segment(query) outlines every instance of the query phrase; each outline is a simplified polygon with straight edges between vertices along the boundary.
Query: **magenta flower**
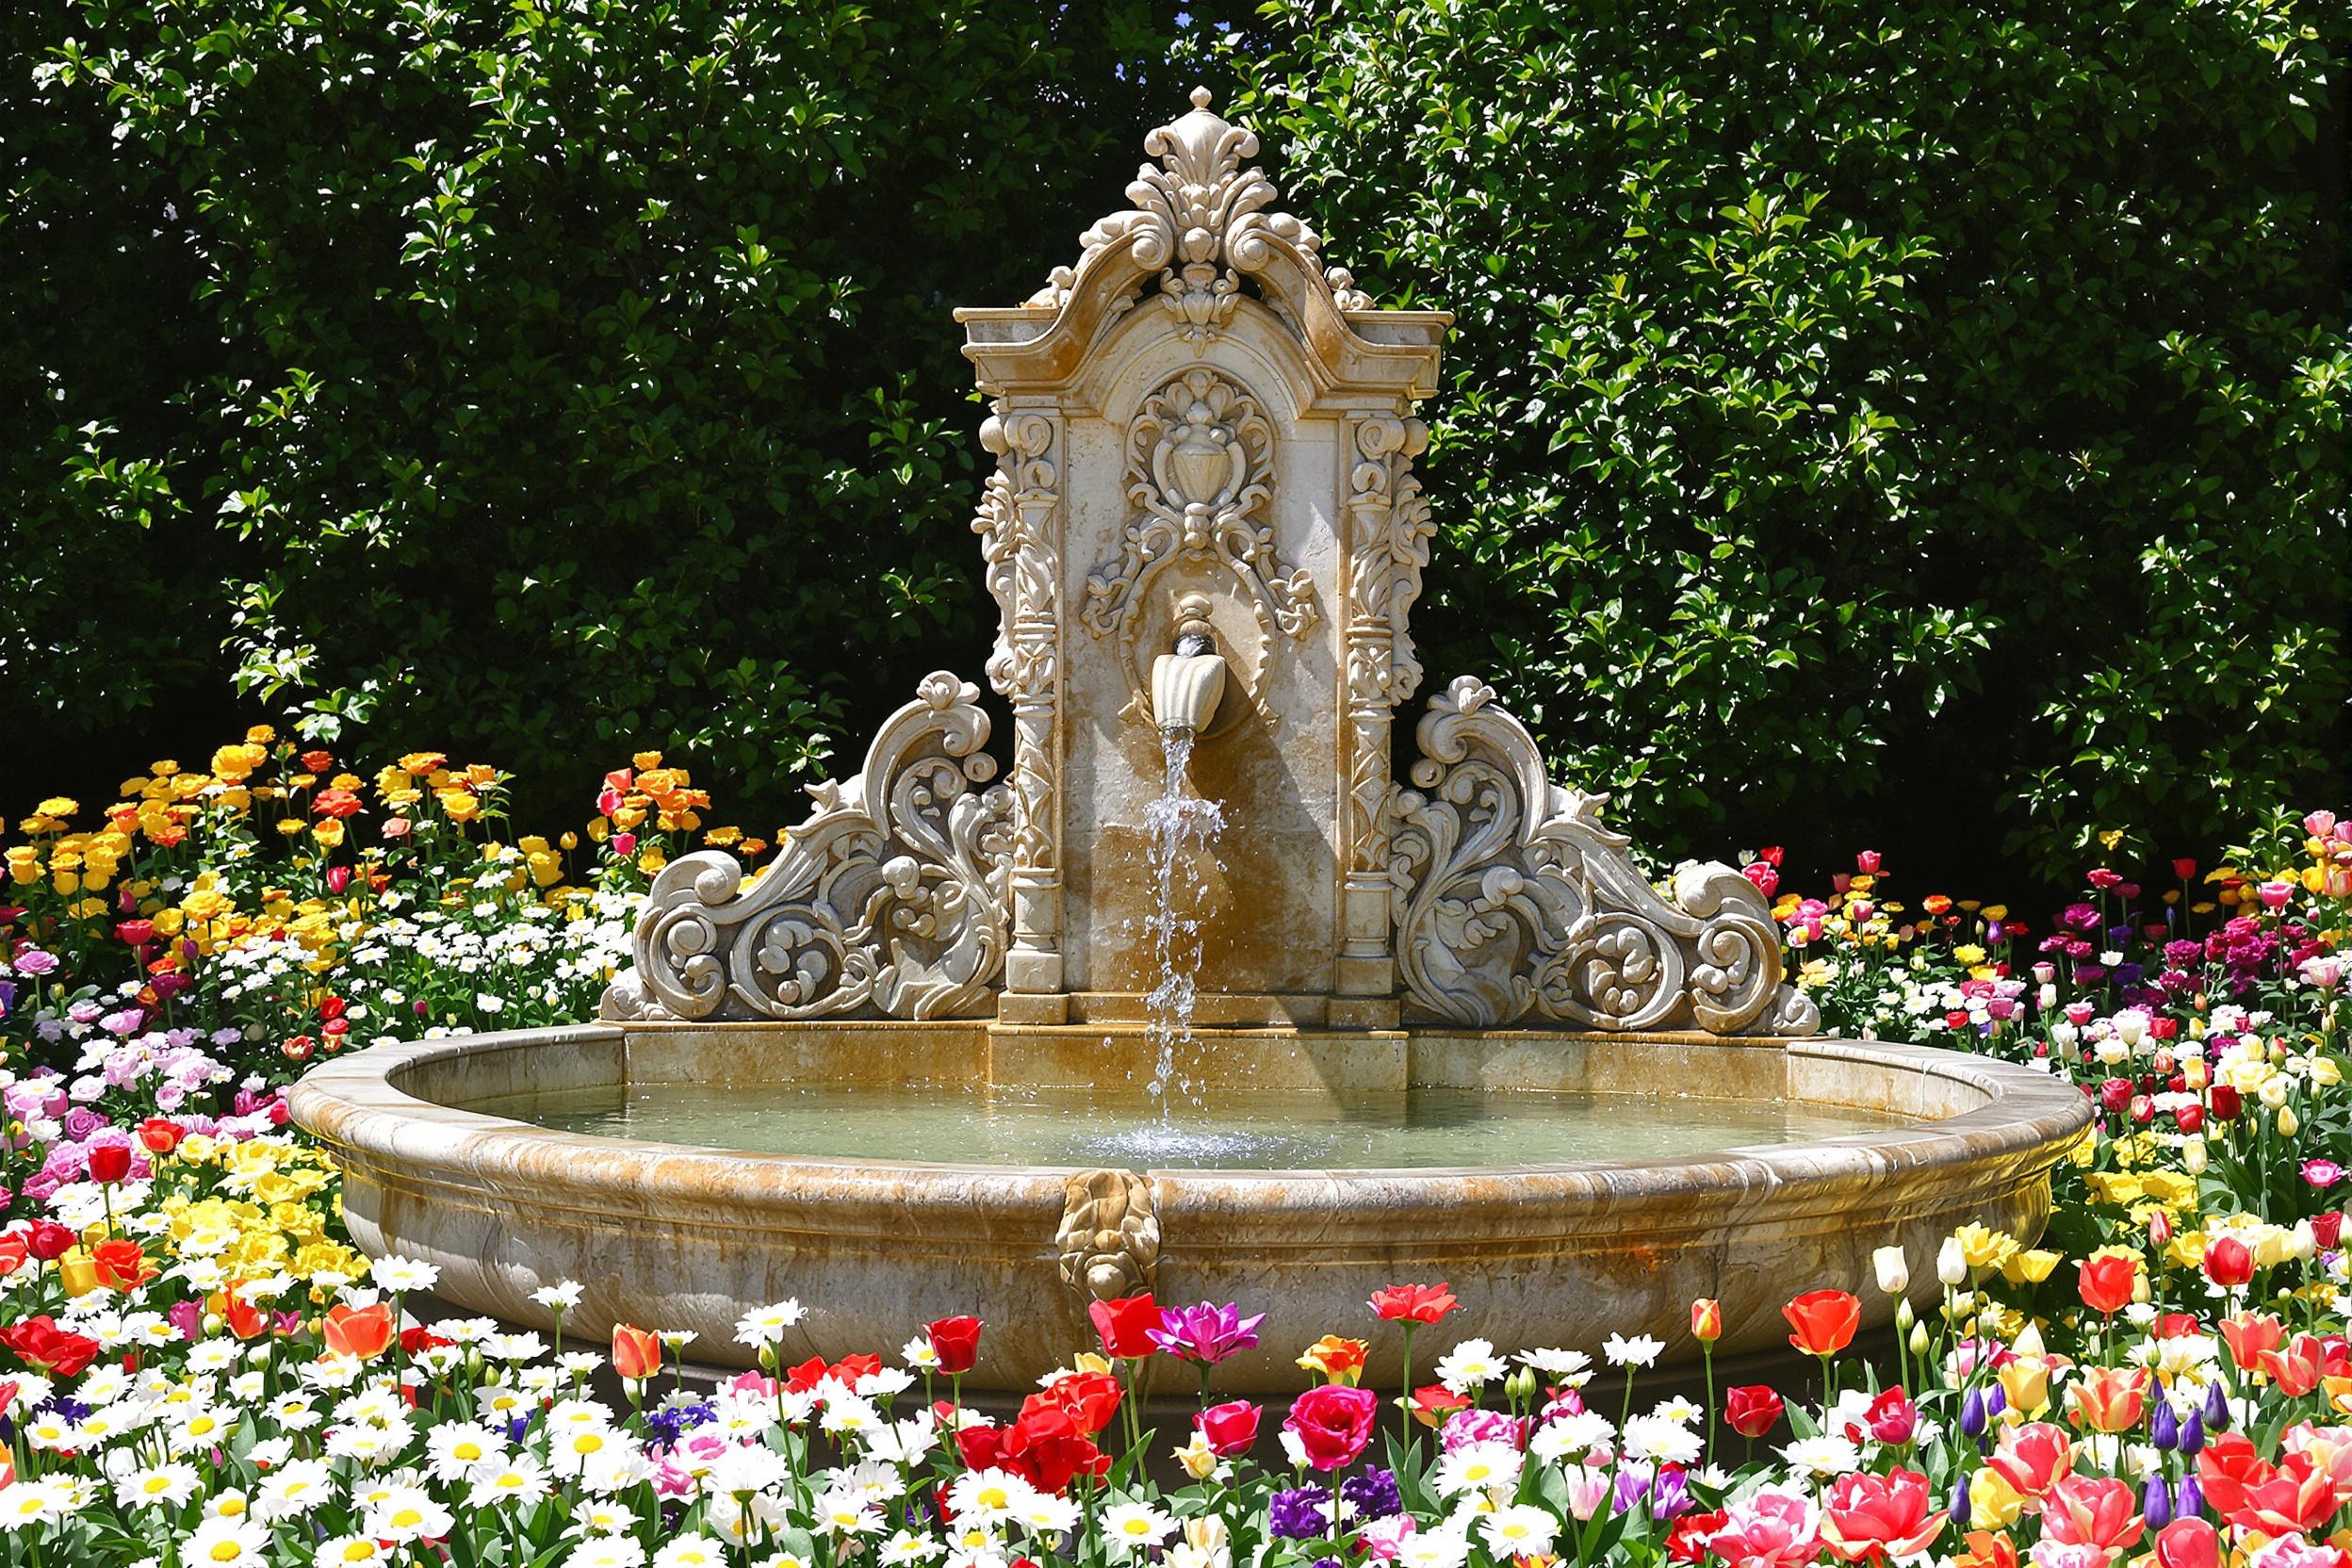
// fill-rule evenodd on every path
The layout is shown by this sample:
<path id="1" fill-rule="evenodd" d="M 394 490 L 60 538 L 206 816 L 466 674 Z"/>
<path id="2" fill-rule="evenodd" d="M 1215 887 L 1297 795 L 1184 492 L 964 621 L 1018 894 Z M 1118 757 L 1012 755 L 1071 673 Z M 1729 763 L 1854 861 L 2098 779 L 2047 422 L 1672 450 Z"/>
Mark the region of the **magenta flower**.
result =
<path id="1" fill-rule="evenodd" d="M 2343 1180 L 2345 1171 L 2337 1162 L 2321 1157 L 2314 1157 L 2304 1162 L 2301 1168 L 2302 1178 L 2315 1189 L 2326 1190 Z"/>
<path id="2" fill-rule="evenodd" d="M 1148 1338 L 1165 1353 L 1180 1359 L 1213 1365 L 1244 1349 L 1254 1348 L 1258 1343 L 1257 1330 L 1266 1314 L 1242 1318 L 1234 1302 L 1220 1306 L 1205 1301 L 1192 1307 L 1162 1309 L 1160 1327 L 1147 1330 Z"/>

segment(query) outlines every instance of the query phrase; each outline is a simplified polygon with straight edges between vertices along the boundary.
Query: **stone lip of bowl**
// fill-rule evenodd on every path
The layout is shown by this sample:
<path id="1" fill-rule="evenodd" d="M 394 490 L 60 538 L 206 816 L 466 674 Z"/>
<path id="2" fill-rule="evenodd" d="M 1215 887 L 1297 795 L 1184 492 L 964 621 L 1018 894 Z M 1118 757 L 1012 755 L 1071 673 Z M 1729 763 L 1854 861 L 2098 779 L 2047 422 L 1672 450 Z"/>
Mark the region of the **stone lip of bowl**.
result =
<path id="1" fill-rule="evenodd" d="M 1420 1339 L 1417 1376 L 1458 1338 L 1485 1337 L 1506 1350 L 1550 1345 L 1595 1352 L 1609 1332 L 1658 1336 L 1670 1362 L 1695 1357 L 1688 1304 L 1700 1296 L 1723 1300 L 1725 1356 L 1787 1344 L 1779 1305 L 1804 1289 L 1838 1285 L 1863 1298 L 1865 1326 L 1886 1322 L 1895 1308 L 1874 1283 L 1871 1250 L 1892 1244 L 1907 1251 L 1915 1301 L 1936 1297 L 1935 1252 L 1949 1231 L 1972 1219 L 2030 1238 L 2049 1217 L 2050 1170 L 2093 1121 L 2091 1104 L 2075 1087 L 2017 1064 L 1928 1047 L 1832 1038 L 1750 1040 L 1446 1029 L 1427 1049 L 1664 1054 L 1678 1065 L 1711 1051 L 1782 1053 L 1791 1098 L 1941 1118 L 1826 1138 L 1658 1160 L 1446 1168 L 1145 1171 L 1160 1235 L 1153 1284 L 1162 1302 L 1234 1299 L 1268 1315 L 1260 1346 L 1217 1369 L 1219 1393 L 1296 1391 L 1308 1378 L 1292 1358 L 1326 1331 L 1372 1340 L 1371 1380 L 1396 1377 L 1398 1334 L 1373 1320 L 1365 1298 L 1384 1282 L 1449 1281 L 1465 1309 Z M 318 1065 L 290 1092 L 291 1112 L 343 1165 L 348 1226 L 362 1250 L 438 1264 L 442 1298 L 513 1322 L 552 1326 L 531 1292 L 568 1278 L 585 1288 L 564 1329 L 600 1340 L 616 1321 L 696 1331 L 694 1358 L 751 1362 L 734 1329 L 743 1313 L 791 1297 L 810 1310 L 780 1346 L 787 1364 L 870 1349 L 887 1355 L 934 1317 L 973 1312 L 988 1323 L 972 1386 L 1018 1390 L 1094 1342 L 1082 1298 L 1060 1279 L 1056 1243 L 1071 1168 L 797 1157 L 576 1135 L 456 1108 L 410 1091 L 475 1101 L 521 1088 L 592 1086 L 629 1080 L 631 1040 L 658 1037 L 662 1026 L 587 1024 L 380 1046 Z M 858 1026 L 828 1023 L 697 1030 L 704 1039 L 748 1034 L 753 1049 L 784 1033 L 841 1037 Z M 1192 1385 L 1190 1368 L 1170 1367 L 1163 1393 Z"/>

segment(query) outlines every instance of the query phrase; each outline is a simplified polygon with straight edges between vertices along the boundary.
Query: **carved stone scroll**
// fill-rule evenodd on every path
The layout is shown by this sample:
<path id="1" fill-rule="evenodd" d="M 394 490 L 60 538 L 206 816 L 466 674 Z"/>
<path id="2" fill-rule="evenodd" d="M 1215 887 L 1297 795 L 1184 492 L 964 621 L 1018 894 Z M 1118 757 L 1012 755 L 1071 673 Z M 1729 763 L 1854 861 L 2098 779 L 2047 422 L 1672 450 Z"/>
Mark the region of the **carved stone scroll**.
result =
<path id="1" fill-rule="evenodd" d="M 918 700 L 900 709 L 881 727 L 858 776 L 809 787 L 818 808 L 791 836 L 779 858 L 746 888 L 735 858 L 710 850 L 681 857 L 656 875 L 634 934 L 635 970 L 609 989 L 601 1011 L 607 1019 L 798 1019 L 852 1014 L 916 1019 L 948 1018 L 986 1006 L 1005 960 L 1010 797 L 1003 786 L 983 790 L 995 766 L 983 750 L 990 729 L 975 686 L 937 672 L 921 682 Z"/>
<path id="2" fill-rule="evenodd" d="M 1059 1272 L 1066 1282 L 1093 1299 L 1111 1300 L 1146 1292 L 1152 1288 L 1161 1236 L 1151 1184 L 1136 1172 L 1119 1168 L 1098 1168 L 1074 1172 L 1064 1182 L 1065 1208 L 1055 1237 Z"/>
<path id="3" fill-rule="evenodd" d="M 1395 869 L 1402 893 L 1397 947 L 1406 993 L 1428 1012 L 1476 1027 L 1511 1023 L 1531 1013 L 1576 1026 L 1610 1030 L 1812 1033 L 1820 1026 L 1816 1008 L 1783 981 L 1778 936 L 1763 899 L 1747 879 L 1722 863 L 1686 863 L 1674 874 L 1671 898 L 1657 891 L 1625 854 L 1626 839 L 1599 825 L 1603 797 L 1552 785 L 1532 737 L 1475 678 L 1461 678 L 1432 702 L 1415 735 L 1423 755 L 1394 806 Z"/>

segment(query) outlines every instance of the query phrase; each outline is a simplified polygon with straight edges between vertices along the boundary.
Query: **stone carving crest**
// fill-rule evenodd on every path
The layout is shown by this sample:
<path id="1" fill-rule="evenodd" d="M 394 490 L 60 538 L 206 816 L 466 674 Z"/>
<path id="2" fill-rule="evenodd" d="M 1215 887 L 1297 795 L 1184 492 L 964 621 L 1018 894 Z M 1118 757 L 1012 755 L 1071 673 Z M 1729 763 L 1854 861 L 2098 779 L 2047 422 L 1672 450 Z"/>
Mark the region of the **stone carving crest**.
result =
<path id="1" fill-rule="evenodd" d="M 1269 645 L 1277 632 L 1302 637 L 1317 620 L 1311 577 L 1279 560 L 1267 514 L 1273 472 L 1273 427 L 1250 396 L 1210 367 L 1197 367 L 1171 380 L 1146 400 L 1128 429 L 1125 489 L 1133 512 L 1119 558 L 1089 576 L 1084 621 L 1096 635 L 1119 634 L 1132 686 L 1140 691 L 1140 670 L 1132 649 L 1143 591 L 1157 572 L 1174 560 L 1215 561 L 1230 570 L 1252 604 L 1264 641 Z"/>
<path id="2" fill-rule="evenodd" d="M 1150 1182 L 1134 1171 L 1118 1168 L 1098 1168 L 1074 1172 L 1064 1182 L 1065 1208 L 1055 1237 L 1059 1272 L 1067 1283 L 1094 1299 L 1110 1300 L 1148 1291 L 1152 1287 L 1161 1237 Z"/>
<path id="3" fill-rule="evenodd" d="M 1241 165 L 1261 150 L 1257 134 L 1211 113 L 1209 90 L 1197 87 L 1191 93 L 1192 111 L 1146 135 L 1145 153 L 1161 160 L 1159 168 L 1145 163 L 1125 191 L 1132 208 L 1108 215 L 1084 233 L 1078 266 L 1054 268 L 1046 286 L 1024 302 L 1032 307 L 1058 309 L 1066 303 L 1077 274 L 1095 256 L 1119 243 L 1131 244 L 1134 261 L 1146 269 L 1161 269 L 1160 299 L 1181 320 L 1180 335 L 1197 344 L 1213 337 L 1233 316 L 1242 276 L 1264 269 L 1276 243 L 1289 246 L 1313 267 L 1319 263 L 1319 237 L 1296 216 L 1272 209 L 1281 193 L 1261 170 Z M 1346 270 L 1332 266 L 1322 273 L 1341 311 L 1367 310 L 1371 303 Z"/>
<path id="4" fill-rule="evenodd" d="M 808 787 L 817 808 L 792 835 L 777 859 L 746 888 L 735 858 L 711 850 L 681 857 L 656 875 L 634 933 L 635 970 L 609 989 L 601 1010 L 607 1019 L 807 1018 L 858 1013 L 910 1019 L 942 1018 L 972 1010 L 989 999 L 1005 956 L 1008 792 L 1001 786 L 982 791 L 995 766 L 983 750 L 990 727 L 976 687 L 942 671 L 924 678 L 916 701 L 901 708 L 880 727 L 858 776 Z"/>
<path id="5" fill-rule="evenodd" d="M 1714 1033 L 1810 1034 L 1820 1025 L 1814 1005 L 1783 981 L 1777 934 L 1763 899 L 1747 879 L 1722 863 L 1685 863 L 1674 874 L 1671 899 L 1655 890 L 1625 852 L 1627 840 L 1599 825 L 1603 797 L 1552 785 L 1531 735 L 1476 678 L 1461 678 L 1432 701 L 1415 734 L 1423 756 L 1395 805 L 1396 874 L 1402 890 L 1398 952 L 1407 995 L 1433 1014 L 1478 1027 L 1511 1023 L 1531 1012 L 1576 1026 L 1618 1030 L 1696 1028 Z"/>

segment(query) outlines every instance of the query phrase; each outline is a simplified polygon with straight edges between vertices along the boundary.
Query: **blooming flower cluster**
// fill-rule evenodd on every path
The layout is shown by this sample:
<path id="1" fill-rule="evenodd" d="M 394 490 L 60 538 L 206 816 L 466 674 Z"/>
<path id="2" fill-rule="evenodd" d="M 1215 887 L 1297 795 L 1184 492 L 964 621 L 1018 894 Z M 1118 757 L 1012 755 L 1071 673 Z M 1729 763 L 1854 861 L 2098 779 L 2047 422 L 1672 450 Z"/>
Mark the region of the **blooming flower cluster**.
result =
<path id="1" fill-rule="evenodd" d="M 2204 876 L 2185 862 L 2159 893 L 2104 868 L 2038 937 L 2003 909 L 1934 896 L 1903 908 L 1873 855 L 1821 899 L 1782 894 L 1769 851 L 1747 871 L 1776 906 L 1796 971 L 1835 1025 L 2004 1054 L 2078 1085 L 2099 1107 L 2039 1237 L 1964 1226 L 1931 1258 L 1882 1251 L 1870 1281 L 1789 1282 L 1788 1342 L 1815 1376 L 1716 1388 L 1717 1303 L 1691 1304 L 1707 1397 L 1642 1394 L 1665 1344 L 1595 1322 L 1568 1346 L 1498 1348 L 1444 1282 L 1398 1282 L 1295 1352 L 1301 1391 L 1267 1404 L 1220 1395 L 1218 1373 L 1265 1326 L 1252 1303 L 1097 1302 L 1088 1342 L 1015 1407 L 983 1415 L 962 1396 L 988 1331 L 968 1315 L 832 1361 L 806 1354 L 825 1303 L 776 1302 L 737 1325 L 760 1369 L 689 1392 L 680 1372 L 691 1336 L 623 1324 L 596 1350 L 564 1338 L 578 1287 L 544 1291 L 551 1334 L 410 1314 L 436 1269 L 351 1249 L 332 1166 L 286 1123 L 278 1087 L 309 1058 L 381 1038 L 583 1017 L 617 961 L 645 878 L 691 840 L 756 847 L 700 822 L 709 801 L 652 755 L 607 776 L 583 836 L 501 840 L 499 775 L 419 753 L 365 778 L 258 733 L 194 775 L 161 763 L 91 830 L 71 800 L 43 801 L 7 853 L 12 902 L 0 914 L 0 1561 L 14 1564 L 448 1564 L 454 1568 L 1548 1568 L 1557 1561 L 1883 1568 L 2352 1568 L 2352 1300 L 2342 1233 L 2352 1129 L 2339 1051 L 2352 918 L 2352 830 L 2326 812 Z M 1856 1348 L 1866 1292 L 1893 1298 L 1897 1335 L 1883 1355 Z M 1143 1389 L 1197 1396 L 1175 1430 L 1147 1431 Z"/>

